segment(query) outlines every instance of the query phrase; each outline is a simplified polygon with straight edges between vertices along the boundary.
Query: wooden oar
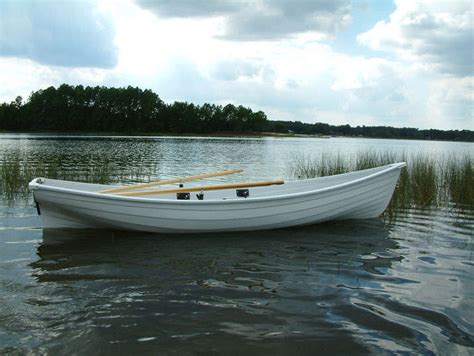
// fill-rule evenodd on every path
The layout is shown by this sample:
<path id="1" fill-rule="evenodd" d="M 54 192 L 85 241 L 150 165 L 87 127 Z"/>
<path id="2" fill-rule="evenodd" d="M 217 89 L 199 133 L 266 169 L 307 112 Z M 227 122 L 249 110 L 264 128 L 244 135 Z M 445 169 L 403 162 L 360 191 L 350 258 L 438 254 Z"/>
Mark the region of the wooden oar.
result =
<path id="1" fill-rule="evenodd" d="M 239 173 L 243 172 L 243 170 L 237 169 L 230 169 L 232 170 L 227 170 L 215 172 L 207 173 L 179 178 L 170 179 L 161 181 L 156 181 L 147 183 L 143 183 L 126 186 L 108 189 L 100 191 L 100 193 L 113 193 L 139 189 L 154 186 L 164 185 L 176 183 L 181 183 L 205 178 L 214 177 Z"/>
<path id="2" fill-rule="evenodd" d="M 188 192 L 202 191 L 227 189 L 255 187 L 284 184 L 284 180 L 275 180 L 271 181 L 257 181 L 253 182 L 233 183 L 211 185 L 199 186 L 193 186 L 178 188 L 169 189 L 153 190 L 149 190 L 133 192 L 116 193 L 116 195 L 125 196 L 136 196 L 151 195 L 171 193 Z"/>

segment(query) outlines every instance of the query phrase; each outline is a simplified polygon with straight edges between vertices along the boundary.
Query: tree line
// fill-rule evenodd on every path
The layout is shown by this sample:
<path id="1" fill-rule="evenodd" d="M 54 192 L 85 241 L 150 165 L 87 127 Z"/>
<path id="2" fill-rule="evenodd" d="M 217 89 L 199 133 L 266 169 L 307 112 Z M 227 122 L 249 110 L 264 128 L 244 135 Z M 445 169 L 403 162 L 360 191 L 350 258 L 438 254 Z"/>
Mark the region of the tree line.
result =
<path id="1" fill-rule="evenodd" d="M 209 133 L 222 131 L 227 132 L 247 132 L 262 131 L 267 121 L 267 117 L 262 111 L 254 112 L 248 108 L 229 104 L 225 106 L 206 104 L 200 106 L 185 102 L 164 103 L 157 94 L 148 89 L 144 90 L 130 86 L 126 88 L 110 88 L 99 86 L 94 87 L 72 86 L 63 84 L 57 88 L 51 87 L 33 92 L 24 104 L 22 97 L 17 97 L 15 101 L 9 104 L 4 103 L 0 107 L 0 129 L 18 131 L 102 132 L 133 133 L 144 133 L 148 132 L 163 133 Z"/>
<path id="2" fill-rule="evenodd" d="M 398 128 L 383 126 L 356 126 L 344 125 L 336 126 L 325 123 L 304 123 L 297 121 L 269 121 L 263 111 L 255 112 L 248 108 L 231 104 L 225 106 L 210 104 L 197 105 L 185 102 L 164 103 L 157 94 L 148 89 L 144 90 L 129 86 L 125 88 L 110 88 L 102 86 L 93 87 L 80 85 L 74 86 L 63 84 L 57 88 L 51 87 L 33 92 L 25 102 L 19 95 L 14 102 L 0 104 L 0 130 L 13 131 L 95 132 L 133 133 L 145 133 L 200 134 L 225 132 L 232 133 L 260 133 L 264 132 L 305 134 L 310 135 L 356 136 L 380 138 L 417 139 L 474 141 L 474 132 L 467 130 L 421 130 L 414 128 Z"/>
<path id="3" fill-rule="evenodd" d="M 312 135 L 343 136 L 354 137 L 401 139 L 428 140 L 462 141 L 469 142 L 474 142 L 474 131 L 468 130 L 441 130 L 435 129 L 399 128 L 384 126 L 360 126 L 352 127 L 349 125 L 342 125 L 336 126 L 323 123 L 316 123 L 312 124 L 299 122 L 285 121 L 269 121 L 276 130 L 273 131 L 283 133 L 292 132 L 301 134 Z"/>

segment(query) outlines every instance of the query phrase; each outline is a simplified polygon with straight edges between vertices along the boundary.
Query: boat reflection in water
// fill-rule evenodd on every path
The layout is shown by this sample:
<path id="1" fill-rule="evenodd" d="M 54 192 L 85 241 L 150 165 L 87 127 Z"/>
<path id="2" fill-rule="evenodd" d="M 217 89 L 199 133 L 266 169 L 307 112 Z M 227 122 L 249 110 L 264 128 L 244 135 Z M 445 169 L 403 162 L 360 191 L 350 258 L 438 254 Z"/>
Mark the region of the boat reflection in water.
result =
<path id="1" fill-rule="evenodd" d="M 43 347 L 58 352 L 94 352 L 98 347 L 109 352 L 151 352 L 155 351 L 184 353 L 223 350 L 230 352 L 268 352 L 276 348 L 283 353 L 291 353 L 295 350 L 307 355 L 323 349 L 331 353 L 378 352 L 421 352 L 464 350 L 474 346 L 474 337 L 466 331 L 466 322 L 456 312 L 461 307 L 462 300 L 451 302 L 436 299 L 437 292 L 450 290 L 453 278 L 461 279 L 463 271 L 455 272 L 460 277 L 433 280 L 424 259 L 412 258 L 413 247 L 406 248 L 409 227 L 386 225 L 379 218 L 359 221 L 343 221 L 298 228 L 256 232 L 170 235 L 127 232 L 76 230 L 72 231 L 44 231 L 43 242 L 38 248 L 39 259 L 30 265 L 32 276 L 38 284 L 32 301 L 37 299 L 46 322 L 43 329 L 56 336 L 50 338 Z M 467 285 L 459 284 L 460 289 L 452 294 L 467 295 Z M 440 264 L 440 274 L 453 271 L 451 267 Z M 425 296 L 434 284 L 436 292 L 431 299 Z M 441 309 L 437 305 L 453 306 L 453 311 Z"/>
<path id="2" fill-rule="evenodd" d="M 31 264 L 33 275 L 39 283 L 52 283 L 56 285 L 54 297 L 66 302 L 56 305 L 55 315 L 66 324 L 62 326 L 63 337 L 72 337 L 67 347 L 82 352 L 94 350 L 94 337 L 107 340 L 111 350 L 149 350 L 158 345 L 165 351 L 209 350 L 209 346 L 229 350 L 263 350 L 280 344 L 284 352 L 294 350 L 295 343 L 303 342 L 308 350 L 323 346 L 333 351 L 366 351 L 368 346 L 358 341 L 360 334 L 352 329 L 352 320 L 363 315 L 376 324 L 385 317 L 361 311 L 352 304 L 352 296 L 364 294 L 364 290 L 380 291 L 383 296 L 384 283 L 392 264 L 400 262 L 400 256 L 391 252 L 398 244 L 389 237 L 390 232 L 379 219 L 361 221 L 331 223 L 307 227 L 257 232 L 185 235 L 150 235 L 141 233 L 79 230 L 65 231 L 44 230 L 43 242 L 38 249 L 39 260 Z M 406 327 L 391 330 L 390 324 L 382 325 L 379 331 L 396 338 L 399 334 L 416 346 L 417 332 Z M 245 339 L 245 345 L 236 344 L 236 338 Z M 82 298 L 73 297 L 78 292 Z"/>

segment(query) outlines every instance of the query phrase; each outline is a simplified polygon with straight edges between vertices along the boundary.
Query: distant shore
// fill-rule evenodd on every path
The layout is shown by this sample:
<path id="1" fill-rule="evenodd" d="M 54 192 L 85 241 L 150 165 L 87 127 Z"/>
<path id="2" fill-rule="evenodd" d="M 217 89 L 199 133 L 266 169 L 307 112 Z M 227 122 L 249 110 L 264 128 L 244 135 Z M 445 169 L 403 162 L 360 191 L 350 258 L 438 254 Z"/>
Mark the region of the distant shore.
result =
<path id="1" fill-rule="evenodd" d="M 92 131 L 88 132 L 80 131 L 20 131 L 16 131 L 0 130 L 0 134 L 19 134 L 56 135 L 87 136 L 141 136 L 174 137 L 172 136 L 181 137 L 265 137 L 288 138 L 320 138 L 351 137 L 349 136 L 335 136 L 312 134 L 282 133 L 268 132 L 221 132 L 199 133 L 191 133 L 193 132 L 183 133 L 155 132 L 112 132 Z M 363 138 L 361 137 L 352 137 L 355 138 Z"/>
<path id="2" fill-rule="evenodd" d="M 11 103 L 0 104 L 0 130 L 11 132 L 44 132 L 90 134 L 99 133 L 112 135 L 117 134 L 121 135 L 206 136 L 239 137 L 354 137 L 371 138 L 474 142 L 474 131 L 464 130 L 419 129 L 410 127 L 368 126 L 333 125 L 321 122 L 307 123 L 296 121 L 269 120 L 263 111 L 254 111 L 250 108 L 233 104 L 221 105 L 206 103 L 201 105 L 185 102 L 164 103 L 155 92 L 132 87 L 121 88 L 72 86 L 67 84 L 62 84 L 57 88 L 51 87 L 33 92 L 25 102 L 20 95 Z"/>
<path id="3" fill-rule="evenodd" d="M 359 136 L 329 135 L 310 134 L 288 133 L 262 132 L 232 132 L 188 133 L 151 132 L 112 132 L 92 131 L 90 132 L 78 131 L 16 131 L 0 130 L 0 134 L 51 135 L 78 136 L 108 136 L 112 137 L 116 136 L 145 137 L 195 137 L 199 138 L 212 137 L 237 138 L 257 138 L 261 137 L 282 138 L 312 138 L 325 139 L 338 138 L 361 139 L 371 139 L 419 141 L 450 142 L 463 142 L 468 143 L 474 141 L 432 139 L 410 138 L 396 138 L 381 137 Z"/>

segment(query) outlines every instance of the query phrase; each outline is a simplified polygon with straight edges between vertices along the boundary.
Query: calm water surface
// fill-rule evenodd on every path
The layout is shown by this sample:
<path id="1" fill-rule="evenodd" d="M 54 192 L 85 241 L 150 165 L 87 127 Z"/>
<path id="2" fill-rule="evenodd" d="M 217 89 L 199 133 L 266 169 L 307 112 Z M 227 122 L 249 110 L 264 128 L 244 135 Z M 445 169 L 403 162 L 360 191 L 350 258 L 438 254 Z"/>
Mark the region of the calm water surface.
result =
<path id="1" fill-rule="evenodd" d="M 112 163 L 118 174 L 125 167 L 139 171 L 154 171 L 159 178 L 169 178 L 230 168 L 244 168 L 244 173 L 231 178 L 235 180 L 278 178 L 290 178 L 291 168 L 297 160 L 303 157 L 315 158 L 335 156 L 339 154 L 345 156 L 350 155 L 355 157 L 359 153 L 368 151 L 381 153 L 386 152 L 408 155 L 421 154 L 430 157 L 459 157 L 468 154 L 474 157 L 474 143 L 369 139 L 333 138 L 329 139 L 307 138 L 268 138 L 150 137 L 97 136 L 12 135 L 4 134 L 0 136 L 0 161 L 9 153 L 19 152 L 27 155 L 30 162 L 60 161 L 62 166 L 74 171 L 87 170 L 90 165 L 107 162 Z M 209 181 L 229 180 L 229 177 L 217 177 Z"/>
<path id="2" fill-rule="evenodd" d="M 39 353 L 57 354 L 159 352 L 166 354 L 223 353 L 311 354 L 318 353 L 375 353 L 474 354 L 474 213 L 449 206 L 420 210 L 400 211 L 395 221 L 387 221 L 382 218 L 362 221 L 328 223 L 308 227 L 249 233 L 182 235 L 157 235 L 108 231 L 44 232 L 30 198 L 19 198 L 15 201 L 0 199 L 0 354 Z M 79 171 L 105 157 L 120 167 L 151 167 L 158 177 L 171 177 L 229 168 L 244 168 L 245 172 L 234 179 L 289 178 L 289 168 L 296 157 L 303 154 L 315 157 L 324 153 L 355 153 L 367 150 L 425 154 L 431 156 L 473 154 L 472 144 L 453 143 L 351 139 L 333 139 L 89 137 L 2 135 L 0 139 L 0 160 L 8 153 L 18 151 L 28 154 L 32 162 L 59 159 L 68 163 L 71 171 Z"/>

